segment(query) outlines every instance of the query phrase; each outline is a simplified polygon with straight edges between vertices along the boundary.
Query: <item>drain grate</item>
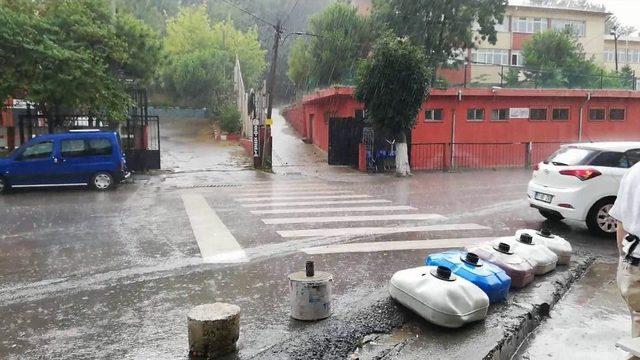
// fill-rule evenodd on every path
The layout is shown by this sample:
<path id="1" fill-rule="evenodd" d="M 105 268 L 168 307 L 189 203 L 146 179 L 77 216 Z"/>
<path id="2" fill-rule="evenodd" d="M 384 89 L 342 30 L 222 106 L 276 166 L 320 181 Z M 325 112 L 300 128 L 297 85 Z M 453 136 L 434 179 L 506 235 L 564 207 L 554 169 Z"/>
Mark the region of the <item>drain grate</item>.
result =
<path id="1" fill-rule="evenodd" d="M 237 184 L 222 184 L 218 183 L 216 184 L 198 184 L 186 186 L 181 186 L 178 188 L 185 188 L 189 189 L 198 188 L 225 188 L 240 187 L 243 185 Z"/>

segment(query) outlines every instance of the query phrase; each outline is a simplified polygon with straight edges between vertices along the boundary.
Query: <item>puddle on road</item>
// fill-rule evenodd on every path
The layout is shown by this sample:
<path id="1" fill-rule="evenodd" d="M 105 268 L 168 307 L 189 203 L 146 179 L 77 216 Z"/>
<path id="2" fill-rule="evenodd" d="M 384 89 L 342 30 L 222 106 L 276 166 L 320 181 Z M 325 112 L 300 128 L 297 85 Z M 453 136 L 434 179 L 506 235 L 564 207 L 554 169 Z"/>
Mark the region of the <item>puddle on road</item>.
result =
<path id="1" fill-rule="evenodd" d="M 551 318 L 542 324 L 526 341 L 513 358 L 523 360 L 548 358 L 553 359 L 581 360 L 594 359 L 619 359 L 624 358 L 624 352 L 616 348 L 615 344 L 619 339 L 630 335 L 630 320 L 627 308 L 619 293 L 615 279 L 617 263 L 595 263 L 584 276 L 554 308 L 551 313 Z"/>

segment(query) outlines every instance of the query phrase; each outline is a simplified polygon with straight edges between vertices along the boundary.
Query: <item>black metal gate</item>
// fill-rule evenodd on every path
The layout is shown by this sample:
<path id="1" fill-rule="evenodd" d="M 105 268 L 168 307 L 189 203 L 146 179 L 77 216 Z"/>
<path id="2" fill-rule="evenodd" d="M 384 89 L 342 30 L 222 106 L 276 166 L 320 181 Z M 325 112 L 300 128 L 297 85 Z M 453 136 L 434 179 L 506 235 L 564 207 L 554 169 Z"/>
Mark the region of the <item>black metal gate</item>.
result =
<path id="1" fill-rule="evenodd" d="M 357 167 L 359 160 L 359 145 L 362 139 L 363 125 L 363 121 L 352 118 L 330 118 L 329 123 L 329 132 L 328 163 L 331 165 L 345 165 Z"/>

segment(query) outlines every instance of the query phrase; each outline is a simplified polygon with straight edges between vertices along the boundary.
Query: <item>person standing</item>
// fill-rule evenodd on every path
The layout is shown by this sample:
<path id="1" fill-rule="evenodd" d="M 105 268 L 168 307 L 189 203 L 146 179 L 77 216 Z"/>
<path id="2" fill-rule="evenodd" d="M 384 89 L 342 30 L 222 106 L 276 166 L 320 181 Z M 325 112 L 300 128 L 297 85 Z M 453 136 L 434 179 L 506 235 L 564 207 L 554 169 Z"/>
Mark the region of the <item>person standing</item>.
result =
<path id="1" fill-rule="evenodd" d="M 640 237 L 640 192 L 640 163 L 637 163 L 626 173 L 621 182 L 617 198 L 614 205 L 610 210 L 609 215 L 617 220 L 617 242 L 620 258 L 617 273 L 617 281 L 619 289 L 630 310 L 632 323 L 631 334 L 633 338 L 640 337 Z M 640 358 L 633 356 L 629 359 L 640 359 Z"/>

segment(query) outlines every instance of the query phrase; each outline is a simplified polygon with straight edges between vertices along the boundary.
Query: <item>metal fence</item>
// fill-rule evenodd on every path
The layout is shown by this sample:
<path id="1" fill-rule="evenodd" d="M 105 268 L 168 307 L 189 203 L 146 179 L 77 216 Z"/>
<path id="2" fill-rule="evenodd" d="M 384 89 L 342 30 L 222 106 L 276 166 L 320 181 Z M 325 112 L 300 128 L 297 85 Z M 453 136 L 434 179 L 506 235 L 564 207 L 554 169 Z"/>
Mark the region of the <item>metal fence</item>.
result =
<path id="1" fill-rule="evenodd" d="M 484 169 L 515 168 L 527 168 L 547 158 L 561 146 L 561 142 L 527 142 L 523 143 L 416 143 L 411 145 L 410 160 L 412 170 L 443 170 Z"/>
<path id="2" fill-rule="evenodd" d="M 639 79 L 634 72 L 609 72 L 602 70 L 596 73 L 587 74 L 578 72 L 574 73 L 561 73 L 556 70 L 552 71 L 542 70 L 520 65 L 503 65 L 474 61 L 460 61 L 454 68 L 465 72 L 463 81 L 456 83 L 440 78 L 432 85 L 436 88 L 465 87 L 478 87 L 483 88 L 495 86 L 510 88 L 562 89 L 567 88 L 590 89 L 614 89 L 637 90 Z M 467 77 L 469 67 L 473 68 L 473 76 Z"/>

